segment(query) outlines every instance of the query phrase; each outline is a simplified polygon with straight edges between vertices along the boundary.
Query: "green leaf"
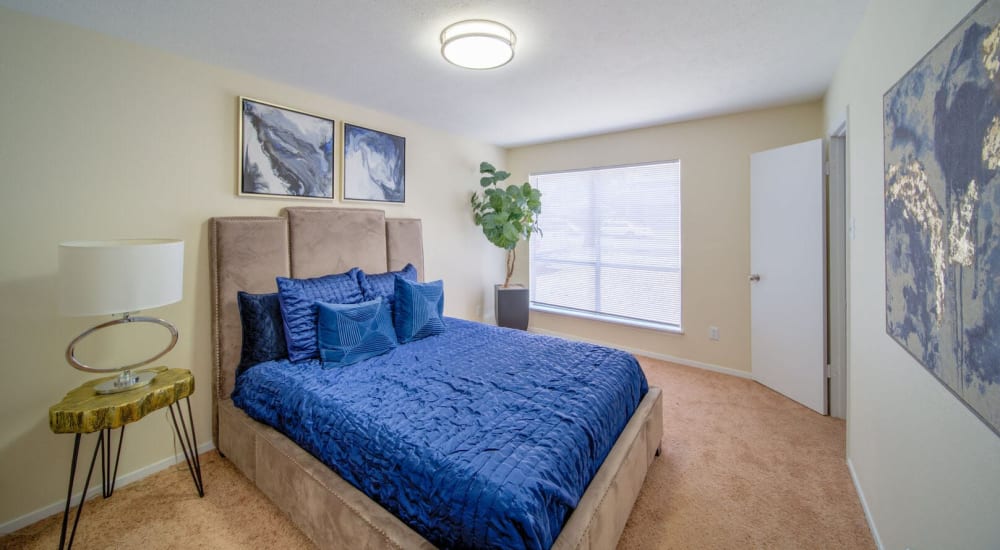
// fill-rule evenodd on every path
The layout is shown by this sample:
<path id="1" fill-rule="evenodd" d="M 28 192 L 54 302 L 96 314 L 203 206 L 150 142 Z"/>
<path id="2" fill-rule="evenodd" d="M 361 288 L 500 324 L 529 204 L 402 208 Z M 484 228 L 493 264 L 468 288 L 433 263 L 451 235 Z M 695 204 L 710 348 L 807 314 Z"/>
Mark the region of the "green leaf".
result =
<path id="1" fill-rule="evenodd" d="M 511 174 L 505 171 L 498 171 L 495 173 L 495 177 L 497 181 L 503 181 L 510 177 Z"/>
<path id="2" fill-rule="evenodd" d="M 512 223 L 508 222 L 503 227 L 503 234 L 504 238 L 515 243 L 517 242 L 519 237 L 519 233 Z"/>
<path id="3" fill-rule="evenodd" d="M 530 184 L 531 183 L 525 182 L 522 186 L 522 193 L 526 196 L 531 196 L 533 191 L 534 191 Z"/>
<path id="4" fill-rule="evenodd" d="M 480 185 L 483 187 L 488 187 L 496 182 L 494 177 L 482 177 L 480 180 Z"/>
<path id="5" fill-rule="evenodd" d="M 491 164 L 487 162 L 483 161 L 480 165 L 480 173 L 487 173 L 494 174 L 496 171 L 495 167 Z"/>
<path id="6" fill-rule="evenodd" d="M 517 198 L 521 197 L 521 189 L 519 186 L 511 184 L 506 189 L 507 195 L 513 199 L 517 199 Z"/>

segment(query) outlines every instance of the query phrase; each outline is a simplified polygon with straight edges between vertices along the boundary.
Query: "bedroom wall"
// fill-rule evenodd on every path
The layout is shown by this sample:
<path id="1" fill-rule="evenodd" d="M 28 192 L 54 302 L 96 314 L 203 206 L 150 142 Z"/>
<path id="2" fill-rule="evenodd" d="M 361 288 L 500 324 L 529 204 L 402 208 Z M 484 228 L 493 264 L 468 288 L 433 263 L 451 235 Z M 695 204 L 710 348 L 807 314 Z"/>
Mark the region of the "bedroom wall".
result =
<path id="1" fill-rule="evenodd" d="M 677 159 L 681 159 L 682 235 L 682 335 L 533 311 L 530 318 L 531 329 L 624 347 L 655 356 L 667 356 L 693 363 L 750 373 L 750 296 L 747 278 L 749 267 L 749 201 L 750 153 L 822 137 L 822 103 L 816 102 L 511 149 L 507 158 L 513 181 L 525 181 L 530 173 Z M 525 284 L 528 279 L 527 249 L 519 257 L 517 278 Z M 708 338 L 710 325 L 719 327 L 721 339 L 713 342 Z"/>
<path id="2" fill-rule="evenodd" d="M 848 112 L 849 215 L 855 219 L 855 238 L 849 245 L 849 283 L 851 295 L 849 316 L 848 457 L 875 530 L 885 549 L 952 548 L 978 549 L 997 548 L 1000 543 L 1000 438 L 958 401 L 940 383 L 885 333 L 885 302 L 882 95 L 974 7 L 977 0 L 872 0 L 826 97 L 824 107 L 827 129 L 832 129 L 847 108 Z"/>
<path id="3" fill-rule="evenodd" d="M 200 443 L 210 442 L 211 345 L 207 218 L 222 215 L 277 215 L 282 207 L 307 205 L 378 207 L 374 205 L 236 197 L 237 96 L 242 94 L 383 130 L 407 137 L 407 205 L 385 207 L 388 216 L 423 218 L 427 278 L 446 280 L 446 314 L 475 319 L 492 308 L 492 284 L 503 272 L 502 255 L 486 241 L 471 222 L 467 195 L 477 188 L 479 160 L 503 164 L 505 152 L 500 148 L 441 133 L 391 116 L 245 74 L 179 58 L 86 31 L 0 8 L 0 164 L 3 168 L 0 208 L 0 351 L 0 389 L 0 525 L 64 499 L 73 437 L 49 432 L 46 411 L 69 390 L 91 377 L 69 367 L 62 357 L 66 344 L 78 333 L 104 319 L 59 317 L 56 303 L 57 243 L 64 240 L 162 236 L 185 239 L 184 301 L 151 312 L 177 324 L 181 337 L 177 348 L 164 358 L 164 364 L 193 370 L 199 387 L 192 399 Z M 172 427 L 163 411 L 128 427 L 120 472 L 126 474 L 173 456 Z M 89 348 L 90 357 L 107 362 L 123 356 L 138 358 L 161 343 L 159 332 L 137 338 L 125 332 L 106 336 Z M 82 453 L 90 452 L 94 440 L 87 438 Z"/>

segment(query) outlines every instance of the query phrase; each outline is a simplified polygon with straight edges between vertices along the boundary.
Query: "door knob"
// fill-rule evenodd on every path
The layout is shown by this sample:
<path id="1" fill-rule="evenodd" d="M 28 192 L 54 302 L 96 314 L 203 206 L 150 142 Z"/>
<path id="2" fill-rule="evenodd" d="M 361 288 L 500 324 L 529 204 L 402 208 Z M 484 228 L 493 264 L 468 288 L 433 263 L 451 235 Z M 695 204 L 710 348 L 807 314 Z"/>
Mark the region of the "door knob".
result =
<path id="1" fill-rule="evenodd" d="M 755 274 L 751 274 L 748 278 L 750 282 L 759 282 L 761 278 L 759 274 L 753 273 Z"/>

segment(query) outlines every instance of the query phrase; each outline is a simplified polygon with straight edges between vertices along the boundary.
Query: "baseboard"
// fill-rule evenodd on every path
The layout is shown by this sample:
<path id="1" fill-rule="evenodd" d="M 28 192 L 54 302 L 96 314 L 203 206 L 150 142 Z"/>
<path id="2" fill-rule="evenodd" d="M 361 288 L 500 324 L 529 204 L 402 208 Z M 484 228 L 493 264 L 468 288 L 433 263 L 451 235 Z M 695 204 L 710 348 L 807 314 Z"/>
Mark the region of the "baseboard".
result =
<path id="1" fill-rule="evenodd" d="M 65 500 L 60 500 L 2 524 L 0 524 L 0 535 L 7 534 L 58 513 L 61 514 L 65 508 Z M 173 457 L 169 457 L 124 475 L 119 476 L 115 484 L 115 490 L 145 478 L 176 464 L 184 464 L 184 454 L 178 454 Z M 101 484 L 98 478 L 96 486 L 92 486 L 87 492 L 87 500 L 101 494 Z M 215 448 L 214 443 L 210 441 L 198 446 L 199 455 Z M 85 476 L 86 461 L 81 460 L 78 466 L 78 476 Z M 73 502 L 78 504 L 82 490 L 72 496 Z M 95 463 L 95 469 L 100 469 L 99 465 Z"/>
<path id="2" fill-rule="evenodd" d="M 854 485 L 864 512 L 866 519 L 876 545 L 879 550 L 884 550 L 884 548 L 864 494 L 852 463 L 849 457 L 846 461 Z"/>
<path id="3" fill-rule="evenodd" d="M 535 327 L 529 327 L 530 332 L 563 338 L 578 341 L 583 341 L 609 347 L 620 349 L 636 355 L 711 371 L 747 379 L 753 379 L 752 373 L 712 364 L 634 348 L 627 347 L 612 343 L 582 338 L 577 336 Z"/>

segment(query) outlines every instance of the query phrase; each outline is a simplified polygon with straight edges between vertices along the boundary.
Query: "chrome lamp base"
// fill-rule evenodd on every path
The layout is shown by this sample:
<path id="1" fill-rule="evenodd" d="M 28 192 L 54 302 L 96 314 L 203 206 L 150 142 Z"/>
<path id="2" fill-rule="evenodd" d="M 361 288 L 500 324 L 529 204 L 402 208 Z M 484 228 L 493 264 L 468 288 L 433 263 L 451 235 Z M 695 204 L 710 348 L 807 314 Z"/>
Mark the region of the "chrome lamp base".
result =
<path id="1" fill-rule="evenodd" d="M 101 395 L 118 393 L 149 385 L 155 378 L 155 372 L 142 372 L 134 373 L 129 370 L 125 370 L 116 377 L 95 386 L 96 393 Z"/>
<path id="2" fill-rule="evenodd" d="M 163 356 L 175 346 L 178 340 L 178 334 L 176 328 L 170 323 L 158 318 L 132 316 L 131 313 L 124 313 L 120 318 L 96 326 L 84 332 L 75 338 L 68 346 L 65 356 L 70 365 L 82 371 L 94 373 L 118 373 L 117 376 L 99 384 L 94 388 L 97 394 L 102 395 L 118 393 L 149 385 L 155 377 L 155 373 L 146 371 L 133 373 L 132 369 L 148 364 Z M 75 355 L 75 348 L 78 343 L 87 336 L 101 329 L 125 323 L 143 322 L 155 324 L 165 327 L 170 333 L 171 339 L 167 347 L 152 357 L 143 361 L 119 367 L 106 369 L 92 367 L 81 362 Z"/>

